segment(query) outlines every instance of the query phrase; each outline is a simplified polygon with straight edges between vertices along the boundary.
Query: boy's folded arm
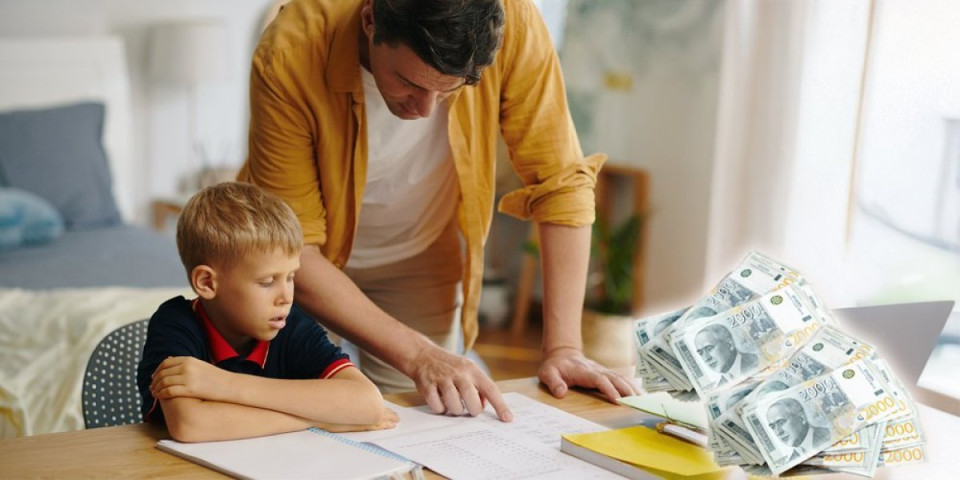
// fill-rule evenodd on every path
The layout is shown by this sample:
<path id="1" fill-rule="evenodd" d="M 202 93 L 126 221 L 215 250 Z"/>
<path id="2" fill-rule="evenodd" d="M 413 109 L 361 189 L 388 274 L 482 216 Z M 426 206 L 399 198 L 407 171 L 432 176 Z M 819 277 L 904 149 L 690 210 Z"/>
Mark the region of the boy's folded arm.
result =
<path id="1" fill-rule="evenodd" d="M 328 379 L 308 379 L 304 380 L 276 379 L 229 372 L 193 357 L 171 357 L 163 361 L 154 374 L 150 388 L 157 399 L 178 398 L 194 398 L 249 406 L 281 412 L 319 424 L 374 425 L 382 420 L 384 406 L 382 397 L 377 387 L 356 368 L 343 368 Z"/>
<path id="2" fill-rule="evenodd" d="M 379 423 L 382 419 L 384 404 L 383 399 L 377 387 L 356 368 L 344 368 L 328 379 L 286 380 L 244 375 L 237 375 L 232 398 L 228 400 L 240 404 L 275 410 L 323 424 L 371 425 Z"/>
<path id="3" fill-rule="evenodd" d="M 374 403 L 378 410 L 374 420 L 357 422 L 332 410 L 332 420 L 317 421 L 301 417 L 282 411 L 242 404 L 188 397 L 170 397 L 159 400 L 169 432 L 174 439 L 184 442 L 198 442 L 226 440 L 268 435 L 297 431 L 316 426 L 334 432 L 358 431 L 393 428 L 399 419 L 396 414 L 385 407 L 382 400 Z M 330 382 L 343 383 L 358 379 L 370 383 L 357 369 L 347 369 L 356 372 L 344 374 L 345 378 L 326 380 L 279 380 L 283 382 Z"/>
<path id="4" fill-rule="evenodd" d="M 298 431 L 315 426 L 311 421 L 281 412 L 243 405 L 185 397 L 175 397 L 159 400 L 168 430 L 174 439 L 183 442 L 200 442 L 236 439 Z"/>

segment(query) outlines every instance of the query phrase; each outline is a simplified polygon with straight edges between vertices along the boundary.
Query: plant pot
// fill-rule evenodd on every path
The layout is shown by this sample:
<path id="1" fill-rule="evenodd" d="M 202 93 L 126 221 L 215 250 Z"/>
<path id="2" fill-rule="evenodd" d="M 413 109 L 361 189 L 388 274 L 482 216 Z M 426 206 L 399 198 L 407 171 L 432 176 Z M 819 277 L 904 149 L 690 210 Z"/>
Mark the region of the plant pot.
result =
<path id="1" fill-rule="evenodd" d="M 635 365 L 634 318 L 629 316 L 622 316 L 607 314 L 585 309 L 582 316 L 582 334 L 584 346 L 584 354 L 588 357 L 609 368 L 616 368 Z"/>

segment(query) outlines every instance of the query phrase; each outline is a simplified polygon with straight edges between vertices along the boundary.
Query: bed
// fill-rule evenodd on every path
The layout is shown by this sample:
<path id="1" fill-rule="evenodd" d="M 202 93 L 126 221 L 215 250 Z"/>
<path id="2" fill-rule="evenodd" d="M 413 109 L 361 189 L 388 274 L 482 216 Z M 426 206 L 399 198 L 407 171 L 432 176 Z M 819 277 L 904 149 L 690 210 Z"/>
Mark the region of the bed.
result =
<path id="1" fill-rule="evenodd" d="M 0 403 L 0 438 L 83 429 L 80 396 L 83 373 L 89 356 L 100 339 L 118 327 L 148 317 L 166 298 L 190 292 L 172 237 L 132 223 L 133 214 L 147 189 L 145 162 L 133 154 L 133 126 L 123 42 L 117 37 L 0 40 L 0 166 Z"/>

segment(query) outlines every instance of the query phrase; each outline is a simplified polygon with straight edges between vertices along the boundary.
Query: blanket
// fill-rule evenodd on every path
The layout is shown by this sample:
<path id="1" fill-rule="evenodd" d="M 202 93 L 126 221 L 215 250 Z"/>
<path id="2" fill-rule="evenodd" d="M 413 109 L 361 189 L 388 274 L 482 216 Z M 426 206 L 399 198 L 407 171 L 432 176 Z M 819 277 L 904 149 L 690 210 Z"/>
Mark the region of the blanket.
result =
<path id="1" fill-rule="evenodd" d="M 0 438 L 5 438 L 84 429 L 81 405 L 81 390 L 86 364 L 99 341 L 112 331 L 124 325 L 149 317 L 163 301 L 178 295 L 193 296 L 187 288 L 134 288 L 111 287 L 105 288 L 34 290 L 0 288 Z"/>

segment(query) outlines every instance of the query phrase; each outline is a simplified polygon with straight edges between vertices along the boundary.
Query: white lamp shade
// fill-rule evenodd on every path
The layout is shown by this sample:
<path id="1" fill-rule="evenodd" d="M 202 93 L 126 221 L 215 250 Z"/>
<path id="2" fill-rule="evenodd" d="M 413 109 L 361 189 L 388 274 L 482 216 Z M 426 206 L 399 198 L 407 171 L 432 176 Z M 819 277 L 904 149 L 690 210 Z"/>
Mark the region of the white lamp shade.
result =
<path id="1" fill-rule="evenodd" d="M 221 22 L 201 20 L 203 21 L 188 21 L 158 25 L 151 30 L 149 51 L 150 75 L 156 80 L 178 84 L 196 85 L 202 83 L 220 82 L 228 78 L 228 52 L 227 29 Z"/>

